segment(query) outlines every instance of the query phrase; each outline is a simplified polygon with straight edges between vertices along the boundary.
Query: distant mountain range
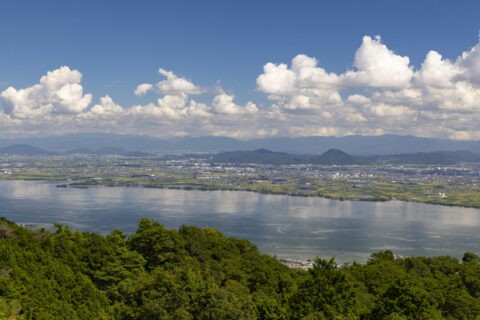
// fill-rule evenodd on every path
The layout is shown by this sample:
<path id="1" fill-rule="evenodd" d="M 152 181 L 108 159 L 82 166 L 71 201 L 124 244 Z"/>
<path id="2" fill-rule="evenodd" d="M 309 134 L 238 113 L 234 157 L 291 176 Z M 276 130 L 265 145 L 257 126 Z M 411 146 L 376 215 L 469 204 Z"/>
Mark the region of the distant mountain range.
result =
<path id="1" fill-rule="evenodd" d="M 228 163 L 247 164 L 245 163 L 284 165 L 290 164 L 305 164 L 336 165 L 397 164 L 452 165 L 462 163 L 471 163 L 480 162 L 480 155 L 467 151 L 447 151 L 425 152 L 407 154 L 368 156 L 350 155 L 338 149 L 331 149 L 320 155 L 300 155 L 278 152 L 274 152 L 260 148 L 259 150 L 249 151 L 224 152 L 215 154 L 208 158 L 209 161 L 216 163 Z"/>
<path id="2" fill-rule="evenodd" d="M 152 154 L 147 152 L 141 151 L 128 151 L 122 148 L 116 147 L 105 147 L 95 150 L 87 148 L 80 148 L 68 150 L 62 153 L 67 154 L 74 155 L 72 154 L 94 155 L 116 155 L 136 157 L 141 157 L 152 156 Z"/>
<path id="3" fill-rule="evenodd" d="M 373 156 L 351 155 L 343 151 L 336 149 L 330 149 L 320 155 L 304 154 L 296 154 L 281 152 L 276 152 L 265 149 L 259 149 L 252 151 L 239 151 L 223 152 L 211 154 L 189 154 L 173 157 L 177 158 L 193 157 L 202 158 L 214 163 L 229 163 L 246 164 L 246 163 L 279 165 L 296 164 L 344 165 L 379 164 L 431 164 L 448 165 L 452 164 L 480 162 L 480 155 L 467 151 L 446 151 L 424 152 L 410 154 L 380 155 Z M 16 144 L 0 148 L 0 154 L 7 155 L 21 155 L 26 156 L 49 155 L 115 155 L 131 157 L 140 157 L 153 156 L 153 154 L 141 151 L 128 151 L 122 148 L 114 147 L 107 147 L 94 150 L 86 148 L 71 149 L 61 153 L 51 151 L 25 144 Z"/>
<path id="4" fill-rule="evenodd" d="M 264 149 L 259 149 L 252 151 L 239 151 L 218 153 L 211 156 L 208 160 L 212 162 L 229 163 L 241 163 L 270 164 L 276 165 L 289 164 L 303 164 L 308 163 L 312 164 L 335 165 L 341 165 L 358 164 L 362 162 L 361 157 L 349 155 L 341 150 L 331 149 L 321 155 L 299 155 L 280 152 L 275 152 Z"/>
<path id="5" fill-rule="evenodd" d="M 36 147 L 26 144 L 16 144 L 0 148 L 0 154 L 5 155 L 15 155 L 30 156 L 51 155 L 49 156 L 58 155 L 72 155 L 76 154 L 89 155 L 115 155 L 135 157 L 140 157 L 151 156 L 152 154 L 146 152 L 140 151 L 128 151 L 124 149 L 120 148 L 111 147 L 107 147 L 96 150 L 92 150 L 87 148 L 80 148 L 76 149 L 68 150 L 64 152 L 55 152 Z"/>
<path id="6" fill-rule="evenodd" d="M 13 145 L 8 146 L 1 148 L 0 149 L 0 154 L 9 155 L 23 155 L 27 156 L 44 155 L 58 155 L 58 153 L 50 151 L 45 150 L 40 148 L 25 144 L 15 144 Z"/>
<path id="7" fill-rule="evenodd" d="M 437 151 L 435 152 L 423 152 L 411 154 L 404 154 L 381 156 L 371 157 L 366 159 L 374 162 L 388 164 L 386 163 L 395 164 L 441 164 L 445 165 L 461 163 L 467 163 L 480 162 L 480 155 L 473 153 L 469 151 Z"/>
<path id="8" fill-rule="evenodd" d="M 147 136 L 95 133 L 87 134 L 72 134 L 60 136 L 27 138 L 19 139 L 0 139 L 0 148 L 14 144 L 28 144 L 35 147 L 56 152 L 66 152 L 70 150 L 99 150 L 105 148 L 120 148 L 126 150 L 136 150 L 143 152 L 168 154 L 203 153 L 214 153 L 230 151 L 242 151 L 262 149 L 294 154 L 305 154 L 320 155 L 330 149 L 338 149 L 352 155 L 377 155 L 410 154 L 424 152 L 466 150 L 480 155 L 480 141 L 464 141 L 392 135 L 372 136 L 362 136 L 356 135 L 341 137 L 307 137 L 287 138 L 283 137 L 241 140 L 224 137 L 189 137 L 166 139 L 159 139 Z"/>

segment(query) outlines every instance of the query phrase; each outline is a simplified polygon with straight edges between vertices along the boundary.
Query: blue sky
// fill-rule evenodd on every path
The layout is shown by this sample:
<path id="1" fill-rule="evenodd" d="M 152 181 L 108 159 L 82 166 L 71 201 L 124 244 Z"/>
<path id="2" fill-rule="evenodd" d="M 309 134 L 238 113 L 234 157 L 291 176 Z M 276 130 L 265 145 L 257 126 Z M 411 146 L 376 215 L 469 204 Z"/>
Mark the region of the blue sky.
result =
<path id="1" fill-rule="evenodd" d="M 350 124 L 334 122 L 340 114 L 329 117 L 328 113 L 342 108 L 348 97 L 357 94 L 371 99 L 377 93 L 399 92 L 420 82 L 414 74 L 409 85 L 380 85 L 377 80 L 367 83 L 357 77 L 346 84 L 342 79 L 335 86 L 342 101 L 325 100 L 312 83 L 298 83 L 297 88 L 309 87 L 309 93 L 276 92 L 274 87 L 260 86 L 257 80 L 267 63 L 291 65 L 291 60 L 301 53 L 317 60 L 317 67 L 340 76 L 349 71 L 362 71 L 355 63 L 356 51 L 364 44 L 363 37 L 382 36 L 376 43 L 387 47 L 392 53 L 409 59 L 408 65 L 416 74 L 431 49 L 453 64 L 463 52 L 467 52 L 478 44 L 480 27 L 480 1 L 197 1 L 19 1 L 3 2 L 0 13 L 0 92 L 11 87 L 18 91 L 36 85 L 42 76 L 63 66 L 81 73 L 81 81 L 71 80 L 81 85 L 84 94 L 91 94 L 90 102 L 70 107 L 44 97 L 34 102 L 39 94 L 29 93 L 28 108 L 42 110 L 28 115 L 19 111 L 18 98 L 11 93 L 2 95 L 0 102 L 4 109 L 3 134 L 11 136 L 63 133 L 69 130 L 61 125 L 74 122 L 73 131 L 102 130 L 107 122 L 117 122 L 104 130 L 122 133 L 146 132 L 153 135 L 226 135 L 242 137 L 241 131 L 258 131 L 258 135 L 329 135 L 394 133 L 476 139 L 480 136 L 473 123 L 454 126 L 446 123 L 445 117 L 450 117 L 452 106 L 446 105 L 437 113 L 443 123 L 433 123 L 435 116 L 422 111 L 436 112 L 431 96 L 437 95 L 437 91 L 422 92 L 422 104 L 413 106 L 403 101 L 389 101 L 378 98 L 367 106 L 348 106 L 344 111 L 360 121 Z M 106 96 L 123 109 L 151 104 L 162 108 L 156 101 L 173 92 L 152 90 L 141 96 L 134 95 L 135 88 L 142 83 L 156 84 L 165 78 L 157 72 L 159 68 L 174 72 L 176 78 L 185 79 L 201 89 L 202 94 L 186 93 L 184 106 L 175 105 L 176 109 L 189 108 L 191 100 L 205 104 L 213 120 L 185 119 L 170 115 L 178 127 L 186 126 L 177 132 L 165 125 L 169 113 L 150 108 L 144 121 L 139 118 L 129 122 L 124 119 L 79 120 L 79 113 L 87 113 Z M 250 128 L 240 121 L 228 123 L 212 111 L 229 110 L 228 114 L 240 114 L 240 109 L 213 107 L 213 99 L 220 94 L 234 96 L 234 100 L 224 97 L 216 101 L 244 108 L 249 101 L 261 112 L 284 112 L 276 117 L 263 114 L 247 121 Z M 412 108 L 418 121 L 430 121 L 428 127 L 445 126 L 444 130 L 416 131 L 406 127 L 401 120 L 374 118 L 386 113 L 377 109 L 387 103 L 392 109 L 397 106 Z M 464 75 L 462 80 L 473 86 L 469 92 L 475 99 L 477 92 L 476 75 Z M 466 110 L 479 114 L 473 105 L 454 112 L 456 117 L 471 117 Z M 316 124 L 330 130 L 289 130 L 284 127 L 312 127 Z M 294 102 L 299 96 L 310 98 L 309 107 Z M 152 113 L 161 118 L 156 124 L 151 118 Z M 51 127 L 57 123 L 62 130 L 57 132 Z M 398 116 L 399 112 L 389 109 L 390 114 Z M 206 130 L 194 130 L 202 124 Z M 185 94 L 175 90 L 175 97 Z M 406 108 L 404 114 L 413 116 Z M 312 122 L 313 112 L 318 119 Z M 345 130 L 353 125 L 356 130 Z M 418 84 L 414 89 L 423 90 Z M 451 97 L 451 90 L 444 95 Z"/>

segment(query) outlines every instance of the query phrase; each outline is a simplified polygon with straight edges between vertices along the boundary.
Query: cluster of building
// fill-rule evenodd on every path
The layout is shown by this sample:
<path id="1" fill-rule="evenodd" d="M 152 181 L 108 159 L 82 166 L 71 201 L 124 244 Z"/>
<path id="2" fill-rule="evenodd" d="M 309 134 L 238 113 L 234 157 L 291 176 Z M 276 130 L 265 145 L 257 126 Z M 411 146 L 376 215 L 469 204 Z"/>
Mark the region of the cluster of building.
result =
<path id="1" fill-rule="evenodd" d="M 233 188 L 243 185 L 250 185 L 264 183 L 275 185 L 293 185 L 297 187 L 290 193 L 298 195 L 306 195 L 321 184 L 325 184 L 341 182 L 357 188 L 367 188 L 374 183 L 384 182 L 388 183 L 417 184 L 442 183 L 449 186 L 449 190 L 432 190 L 432 196 L 444 197 L 457 186 L 467 185 L 476 187 L 480 186 L 480 165 L 470 164 L 451 166 L 399 165 L 353 165 L 331 166 L 307 164 L 285 165 L 245 164 L 212 163 L 207 156 L 166 158 L 162 157 L 149 157 L 139 158 L 115 156 L 40 156 L 34 157 L 4 156 L 0 157 L 0 175 L 31 174 L 49 175 L 72 179 L 125 178 L 140 179 L 162 183 L 168 180 L 174 184 L 183 179 L 191 181 L 186 183 L 222 186 L 226 188 Z"/>

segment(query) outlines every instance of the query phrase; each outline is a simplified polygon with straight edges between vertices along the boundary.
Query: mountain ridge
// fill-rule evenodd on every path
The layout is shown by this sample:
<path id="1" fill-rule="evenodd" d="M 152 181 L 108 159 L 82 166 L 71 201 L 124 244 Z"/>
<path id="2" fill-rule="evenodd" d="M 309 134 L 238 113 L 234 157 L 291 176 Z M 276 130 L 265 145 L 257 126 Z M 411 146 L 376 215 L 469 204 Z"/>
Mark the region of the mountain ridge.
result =
<path id="1" fill-rule="evenodd" d="M 27 156 L 44 155 L 57 155 L 60 153 L 50 151 L 40 148 L 36 147 L 26 144 L 13 144 L 8 146 L 0 148 L 0 154 L 9 155 L 23 155 Z"/>
<path id="2" fill-rule="evenodd" d="M 386 155 L 368 156 L 350 155 L 341 150 L 335 149 L 330 149 L 321 155 L 298 155 L 273 151 L 262 149 L 251 151 L 239 151 L 218 153 L 210 156 L 208 160 L 215 163 L 229 163 L 244 164 L 248 163 L 257 164 L 287 165 L 296 164 L 340 165 L 363 165 L 386 164 L 407 164 L 430 165 L 452 165 L 462 163 L 475 163 L 480 162 L 480 155 L 467 151 L 446 151 L 424 152 L 408 154 Z"/>
<path id="3" fill-rule="evenodd" d="M 163 139 L 147 136 L 98 133 L 85 133 L 81 134 L 71 134 L 60 136 L 13 139 L 0 139 L 0 148 L 13 144 L 28 144 L 42 149 L 60 152 L 82 148 L 96 150 L 107 147 L 122 148 L 128 150 L 134 150 L 166 154 L 179 154 L 203 152 L 214 153 L 230 151 L 244 151 L 260 149 L 267 149 L 276 152 L 283 152 L 295 154 L 312 154 L 319 155 L 332 148 L 342 150 L 348 154 L 363 155 L 381 155 L 404 154 L 423 152 L 464 150 L 480 154 L 480 141 L 474 140 L 454 140 L 395 135 L 367 136 L 355 135 L 339 137 L 312 136 L 308 137 L 273 137 L 242 140 L 226 137 L 182 137 Z"/>
<path id="4" fill-rule="evenodd" d="M 272 151 L 264 148 L 254 150 L 221 152 L 212 154 L 194 155 L 195 157 L 204 158 L 211 162 L 232 163 L 244 164 L 248 163 L 257 164 L 283 165 L 302 164 L 335 165 L 361 165 L 384 164 L 427 164 L 450 165 L 462 163 L 473 163 L 480 162 L 480 155 L 467 150 L 447 151 L 421 152 L 406 154 L 378 155 L 371 156 L 353 155 L 347 153 L 339 149 L 331 148 L 320 155 L 310 154 L 296 154 Z M 62 153 L 47 150 L 25 144 L 15 144 L 0 148 L 0 154 L 9 155 L 21 155 L 26 156 L 47 155 L 70 155 L 74 154 L 95 155 L 114 155 L 130 157 L 146 157 L 154 155 L 143 151 L 129 151 L 125 149 L 117 147 L 106 147 L 95 150 L 86 148 L 72 149 Z M 179 157 L 192 157 L 191 153 Z"/>

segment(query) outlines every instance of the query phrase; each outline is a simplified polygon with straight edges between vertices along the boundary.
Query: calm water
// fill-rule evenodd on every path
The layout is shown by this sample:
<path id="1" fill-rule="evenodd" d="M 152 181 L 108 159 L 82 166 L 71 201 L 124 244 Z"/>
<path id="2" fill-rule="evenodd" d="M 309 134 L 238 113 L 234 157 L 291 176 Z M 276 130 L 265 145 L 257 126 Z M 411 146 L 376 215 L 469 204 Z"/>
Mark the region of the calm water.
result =
<path id="1" fill-rule="evenodd" d="M 384 203 L 339 201 L 316 198 L 308 198 L 257 194 L 248 192 L 212 191 L 191 191 L 160 189 L 95 187 L 90 189 L 56 188 L 54 182 L 0 181 L 0 215 L 19 223 L 52 223 L 57 222 L 70 225 L 76 229 L 107 233 L 118 227 L 126 232 L 134 232 L 139 218 L 146 216 L 159 221 L 169 228 L 177 228 L 183 224 L 214 227 L 228 235 L 250 240 L 264 252 L 274 254 L 279 257 L 300 259 L 335 256 L 338 261 L 365 261 L 371 252 L 391 248 L 396 254 L 408 256 L 419 255 L 449 255 L 461 257 L 465 251 L 480 252 L 480 210 L 393 201 Z"/>

